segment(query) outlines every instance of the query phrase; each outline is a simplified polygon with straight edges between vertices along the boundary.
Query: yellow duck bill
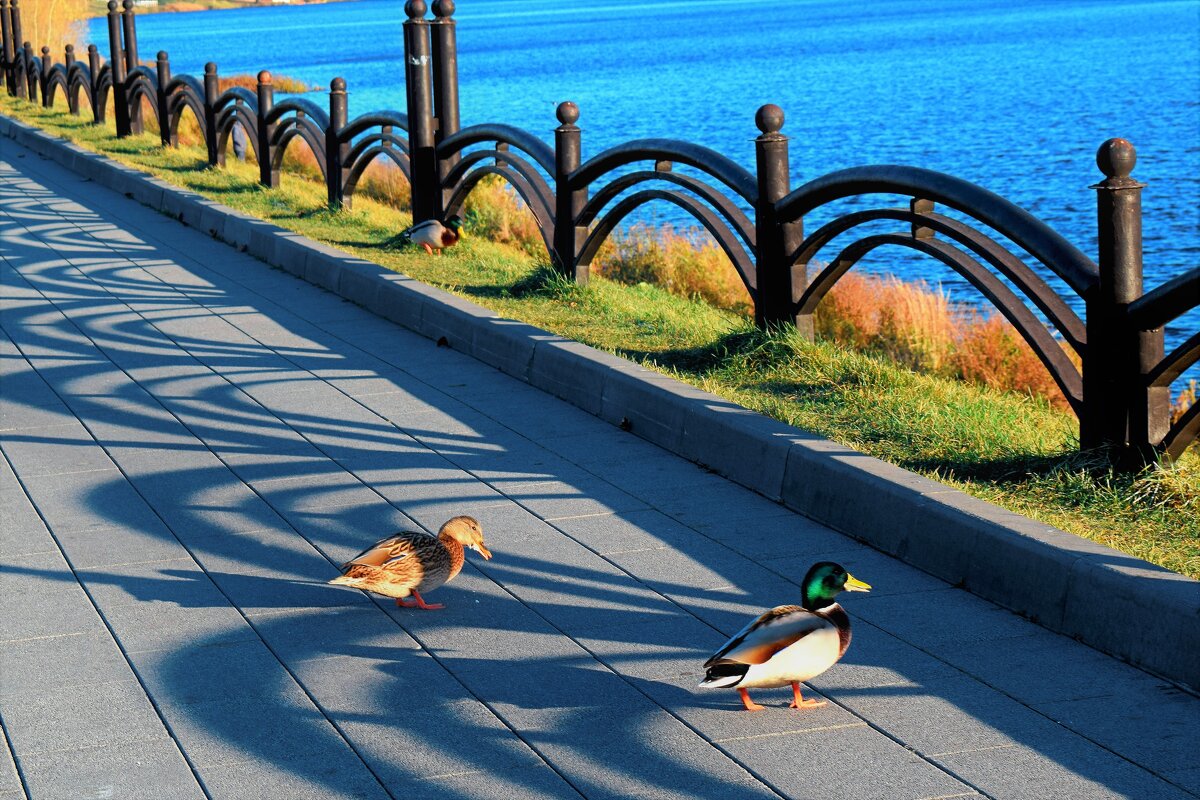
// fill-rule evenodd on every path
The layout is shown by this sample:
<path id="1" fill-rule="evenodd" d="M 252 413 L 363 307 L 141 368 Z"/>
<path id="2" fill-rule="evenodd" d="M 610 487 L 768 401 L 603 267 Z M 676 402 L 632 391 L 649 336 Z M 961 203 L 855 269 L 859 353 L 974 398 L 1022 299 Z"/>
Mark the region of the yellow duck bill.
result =
<path id="1" fill-rule="evenodd" d="M 869 592 L 872 587 L 868 584 L 860 580 L 855 578 L 847 573 L 847 577 L 845 585 L 845 590 L 852 591 Z"/>

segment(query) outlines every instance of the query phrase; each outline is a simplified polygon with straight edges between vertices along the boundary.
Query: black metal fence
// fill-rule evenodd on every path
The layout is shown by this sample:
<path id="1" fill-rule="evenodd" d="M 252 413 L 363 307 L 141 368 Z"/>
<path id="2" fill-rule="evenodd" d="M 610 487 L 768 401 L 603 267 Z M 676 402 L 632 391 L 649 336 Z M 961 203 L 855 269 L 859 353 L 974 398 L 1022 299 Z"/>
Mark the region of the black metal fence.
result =
<path id="1" fill-rule="evenodd" d="M 500 124 L 459 125 L 455 7 L 452 0 L 435 0 L 431 20 L 423 0 L 408 0 L 403 24 L 407 112 L 379 111 L 349 119 L 345 80 L 335 77 L 330 86 L 328 111 L 303 98 L 275 102 L 270 73 L 259 72 L 256 93 L 236 87 L 219 92 L 217 64 L 207 63 L 202 79 L 172 74 L 167 52 L 158 52 L 155 70 L 139 64 L 133 1 L 108 2 L 109 62 L 103 63 L 95 45 L 89 45 L 86 64 L 67 46 L 62 64 L 54 63 L 46 46 L 38 56 L 22 37 L 19 0 L 0 0 L 4 80 L 9 94 L 51 107 L 61 90 L 72 113 L 79 113 L 81 93 L 88 100 L 94 122 L 103 123 L 110 100 L 118 137 L 144 132 L 149 108 L 164 146 L 176 146 L 178 125 L 186 110 L 199 121 L 211 166 L 222 166 L 234 126 L 243 126 L 259 164 L 261 184 L 275 188 L 285 150 L 297 138 L 311 149 L 324 175 L 330 206 L 349 206 L 366 165 L 381 157 L 393 159 L 411 183 L 413 220 L 443 219 L 459 211 L 472 188 L 489 173 L 502 177 L 524 199 L 534 217 L 552 263 L 575 282 L 586 283 L 591 261 L 606 238 L 627 215 L 645 203 L 665 200 L 696 218 L 728 255 L 751 296 L 758 325 L 789 324 L 812 337 L 814 309 L 841 276 L 877 247 L 905 247 L 939 260 L 969 281 L 1013 324 L 1047 368 L 1080 420 L 1081 447 L 1115 446 L 1120 464 L 1137 465 L 1160 454 L 1175 459 L 1200 433 L 1200 403 L 1171 424 L 1169 384 L 1200 359 L 1200 331 L 1165 355 L 1163 326 L 1200 304 L 1200 267 L 1147 292 L 1143 291 L 1140 196 L 1143 185 L 1130 176 L 1137 157 L 1129 141 L 1110 138 L 1097 152 L 1099 259 L 1095 263 L 1044 223 L 1005 199 L 959 178 L 911 166 L 870 166 L 841 170 L 792 189 L 783 109 L 766 104 L 756 114 L 755 173 L 702 145 L 670 139 L 642 139 L 619 145 L 583 161 L 579 111 L 573 102 L 559 105 L 553 147 L 522 129 Z M 879 195 L 910 197 L 907 207 L 859 208 L 805 235 L 804 218 L 829 203 Z M 833 239 L 884 219 L 902 224 L 896 233 L 865 233 L 831 257 L 820 272 L 810 277 L 808 267 Z M 1039 262 L 1084 300 L 1083 320 L 1025 261 Z M 1033 309 L 1040 311 L 1062 338 L 1057 337 Z"/>

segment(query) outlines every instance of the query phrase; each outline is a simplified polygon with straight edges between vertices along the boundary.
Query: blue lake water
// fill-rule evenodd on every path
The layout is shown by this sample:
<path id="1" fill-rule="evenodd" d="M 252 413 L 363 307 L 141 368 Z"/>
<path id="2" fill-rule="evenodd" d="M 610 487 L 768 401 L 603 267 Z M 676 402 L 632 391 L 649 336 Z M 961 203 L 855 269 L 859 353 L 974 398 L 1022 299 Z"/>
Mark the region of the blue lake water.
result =
<path id="1" fill-rule="evenodd" d="M 503 122 L 525 128 L 551 142 L 556 103 L 570 99 L 580 105 L 585 157 L 633 137 L 662 136 L 704 143 L 753 170 L 754 112 L 764 102 L 778 103 L 787 112 L 793 186 L 840 168 L 875 163 L 909 164 L 943 171 L 980 184 L 1030 210 L 1095 259 L 1095 150 L 1104 139 L 1123 135 L 1138 147 L 1136 177 L 1148 184 L 1143 195 L 1147 289 L 1197 265 L 1200 254 L 1200 2 L 1122 2 L 1118 0 L 862 0 L 762 0 L 748 5 L 715 0 L 633 2 L 624 0 L 460 0 L 457 10 L 462 123 Z M 349 83 L 351 117 L 369 110 L 404 107 L 401 0 L 361 0 L 343 3 L 142 16 L 138 21 L 141 57 L 168 50 L 174 71 L 201 74 L 205 61 L 216 61 L 224 75 L 265 69 L 324 86 L 336 75 Z M 869 262 L 900 275 L 941 284 L 956 301 L 974 301 L 975 291 L 952 272 L 920 257 L 894 257 Z M 1168 348 L 1200 328 L 1200 309 L 1168 327 Z M 106 42 L 103 20 L 94 20 L 91 41 Z M 659 219 L 678 220 L 665 210 Z"/>

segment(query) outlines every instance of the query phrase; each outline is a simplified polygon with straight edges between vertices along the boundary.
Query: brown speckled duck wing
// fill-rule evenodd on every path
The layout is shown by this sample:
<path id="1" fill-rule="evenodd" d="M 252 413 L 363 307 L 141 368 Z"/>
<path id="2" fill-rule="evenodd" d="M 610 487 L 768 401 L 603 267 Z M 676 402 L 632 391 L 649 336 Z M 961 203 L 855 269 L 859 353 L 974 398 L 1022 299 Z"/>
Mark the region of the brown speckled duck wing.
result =
<path id="1" fill-rule="evenodd" d="M 357 565 L 373 567 L 381 567 L 388 562 L 403 558 L 412 553 L 415 547 L 419 547 L 421 539 L 429 539 L 436 542 L 436 538 L 422 532 L 402 532 L 377 542 L 341 566 L 343 573 L 353 565 Z"/>
<path id="2" fill-rule="evenodd" d="M 422 585 L 426 575 L 426 562 L 436 559 L 438 551 L 445 551 L 438 538 L 422 532 L 402 532 L 376 543 L 342 566 L 342 577 L 333 582 L 393 597 L 407 597 L 412 590 Z"/>
<path id="3" fill-rule="evenodd" d="M 424 572 L 424 576 L 416 590 L 422 592 L 427 592 L 444 584 L 451 578 L 452 568 L 452 557 L 446 546 L 440 540 L 434 539 L 428 548 L 422 547 L 420 559 Z"/>
<path id="4" fill-rule="evenodd" d="M 762 664 L 769 660 L 774 654 L 813 632 L 831 625 L 827 620 L 799 606 L 789 605 L 774 608 L 752 621 L 732 638 L 704 664 L 707 669 L 721 663 Z"/>

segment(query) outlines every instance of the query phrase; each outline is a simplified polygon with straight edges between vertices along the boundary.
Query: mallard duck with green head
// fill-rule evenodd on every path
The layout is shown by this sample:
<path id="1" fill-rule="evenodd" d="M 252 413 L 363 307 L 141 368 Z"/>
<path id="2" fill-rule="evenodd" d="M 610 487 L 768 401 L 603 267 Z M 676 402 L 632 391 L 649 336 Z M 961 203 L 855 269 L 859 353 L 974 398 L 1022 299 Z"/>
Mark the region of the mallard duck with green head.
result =
<path id="1" fill-rule="evenodd" d="M 463 229 L 463 221 L 458 215 L 450 217 L 444 222 L 434 219 L 415 224 L 399 234 L 400 241 L 417 245 L 421 247 L 428 253 L 432 255 L 435 251 L 440 255 L 442 249 L 452 246 L 465 236 Z"/>
<path id="2" fill-rule="evenodd" d="M 734 636 L 703 665 L 707 671 L 700 688 L 736 688 L 747 711 L 759 711 L 765 708 L 751 700 L 747 689 L 780 687 L 790 684 L 793 690 L 792 708 L 806 708 L 824 705 L 824 701 L 803 699 L 799 684 L 823 673 L 840 660 L 851 642 L 850 618 L 834 598 L 843 591 L 869 591 L 871 587 L 850 575 L 841 565 L 831 562 L 818 562 L 810 568 L 802 583 L 803 605 L 777 606 L 753 620 Z"/>

